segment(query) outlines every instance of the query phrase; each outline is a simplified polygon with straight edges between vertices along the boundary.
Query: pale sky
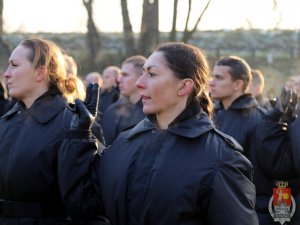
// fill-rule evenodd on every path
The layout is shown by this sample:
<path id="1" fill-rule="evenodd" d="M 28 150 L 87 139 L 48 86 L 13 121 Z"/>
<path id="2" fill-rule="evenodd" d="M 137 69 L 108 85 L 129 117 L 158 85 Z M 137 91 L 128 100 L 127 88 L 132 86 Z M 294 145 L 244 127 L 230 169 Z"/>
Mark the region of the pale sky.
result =
<path id="1" fill-rule="evenodd" d="M 239 28 L 249 28 L 250 23 L 252 28 L 265 29 L 271 29 L 275 27 L 276 22 L 280 21 L 279 28 L 286 29 L 300 29 L 300 0 L 278 0 L 278 10 L 272 11 L 272 0 L 213 0 L 198 27 L 201 30 L 236 29 Z M 3 13 L 4 25 L 4 31 L 10 32 L 86 32 L 86 26 L 87 14 L 81 0 L 4 0 L 4 9 Z M 97 28 L 103 32 L 118 32 L 122 31 L 122 21 L 120 4 L 120 0 L 94 0 L 94 18 Z M 160 31 L 170 31 L 172 22 L 173 0 L 160 0 Z M 142 0 L 128 0 L 129 8 L 129 12 L 134 31 L 139 33 L 142 7 Z M 179 0 L 178 23 L 178 30 L 183 30 L 187 11 L 183 4 L 187 4 L 187 0 Z M 190 26 L 194 26 L 195 21 L 207 0 L 192 0 L 193 7 L 192 10 L 193 19 Z"/>

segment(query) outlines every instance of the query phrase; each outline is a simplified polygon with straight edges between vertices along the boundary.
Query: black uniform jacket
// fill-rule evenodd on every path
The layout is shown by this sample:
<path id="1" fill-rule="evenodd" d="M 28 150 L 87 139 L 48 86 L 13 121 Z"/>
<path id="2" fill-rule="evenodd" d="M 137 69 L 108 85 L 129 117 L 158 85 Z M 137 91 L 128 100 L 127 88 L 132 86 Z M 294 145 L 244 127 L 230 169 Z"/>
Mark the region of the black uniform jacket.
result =
<path id="1" fill-rule="evenodd" d="M 235 140 L 215 129 L 212 123 L 205 113 L 200 112 L 192 117 L 179 122 L 170 124 L 167 130 L 159 130 L 151 117 L 144 119 L 132 129 L 121 133 L 111 146 L 100 156 L 96 153 L 97 149 L 93 140 L 81 138 L 66 139 L 63 144 L 59 156 L 59 177 L 62 194 L 69 210 L 76 214 L 82 214 L 89 215 L 101 213 L 109 219 L 113 225 L 172 225 L 186 224 L 193 225 L 222 225 L 226 224 L 235 225 L 258 225 L 257 217 L 254 209 L 255 199 L 255 187 L 251 181 L 253 169 L 251 164 L 238 150 L 243 150 Z"/>
<path id="2" fill-rule="evenodd" d="M 259 159 L 258 152 L 260 149 L 259 138 L 261 134 L 261 130 L 257 128 L 261 125 L 259 124 L 264 124 L 264 113 L 259 107 L 253 96 L 249 94 L 244 94 L 235 100 L 229 108 L 225 110 L 220 102 L 217 102 L 215 106 L 215 113 L 214 120 L 218 129 L 236 139 L 244 149 L 244 155 L 252 162 L 254 169 L 254 183 L 256 187 L 256 192 L 257 196 L 256 205 L 257 210 L 270 216 L 268 209 L 268 204 L 273 192 L 273 188 L 276 187 L 275 182 L 272 177 L 265 173 L 263 166 L 264 162 Z"/>
<path id="3" fill-rule="evenodd" d="M 132 104 L 127 97 L 122 97 L 116 102 L 112 104 L 106 109 L 100 122 L 103 132 L 105 139 L 107 145 L 110 145 L 117 137 L 121 132 L 134 126 L 144 118 L 145 116 L 143 112 L 143 108 L 141 100 L 136 103 L 137 104 Z"/>
<path id="4" fill-rule="evenodd" d="M 64 112 L 66 101 L 59 95 L 57 90 L 51 90 L 46 93 L 35 101 L 32 106 L 28 109 L 21 102 L 17 102 L 12 109 L 0 118 L 0 203 L 1 207 L 0 220 L 0 224 L 66 224 L 67 222 L 58 186 L 57 171 L 57 163 L 58 151 L 63 139 L 64 129 L 64 125 L 63 118 L 70 120 L 70 116 L 64 116 Z M 70 125 L 70 121 L 65 122 Z"/>

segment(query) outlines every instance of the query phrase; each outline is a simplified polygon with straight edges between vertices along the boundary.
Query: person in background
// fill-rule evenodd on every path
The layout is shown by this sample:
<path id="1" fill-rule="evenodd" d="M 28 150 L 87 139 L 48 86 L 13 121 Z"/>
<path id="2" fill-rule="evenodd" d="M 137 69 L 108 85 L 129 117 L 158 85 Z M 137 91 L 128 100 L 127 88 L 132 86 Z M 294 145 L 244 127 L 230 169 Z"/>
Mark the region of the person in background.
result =
<path id="1" fill-rule="evenodd" d="M 260 134 L 258 138 L 259 149 L 258 154 L 259 159 L 262 163 L 265 173 L 269 174 L 273 177 L 279 178 L 278 180 L 288 181 L 288 188 L 291 188 L 291 193 L 295 201 L 291 206 L 291 209 L 294 208 L 295 212 L 288 224 L 291 225 L 298 225 L 300 220 L 300 192 L 299 188 L 300 184 L 300 141 L 299 137 L 300 129 L 300 119 L 297 115 L 297 109 L 299 98 L 296 93 L 291 90 L 289 90 L 284 87 L 280 95 L 275 98 L 275 102 L 272 106 L 273 111 L 276 111 L 275 116 L 268 117 L 268 120 L 260 124 L 257 128 L 259 130 Z"/>
<path id="2" fill-rule="evenodd" d="M 119 67 L 115 66 L 107 66 L 103 71 L 103 85 L 101 90 L 100 101 L 101 102 L 99 110 L 103 113 L 107 108 L 110 105 L 118 100 L 120 96 L 120 92 L 118 87 L 118 83 L 117 81 L 120 75 L 121 71 Z"/>
<path id="3" fill-rule="evenodd" d="M 98 83 L 99 87 L 101 88 L 103 84 L 103 79 L 100 73 L 96 72 L 91 72 L 89 73 L 85 76 L 84 83 L 87 88 L 88 84 L 93 83 Z"/>
<path id="4" fill-rule="evenodd" d="M 259 225 L 254 208 L 255 202 L 255 187 L 252 182 L 252 164 L 239 152 L 243 150 L 234 139 L 217 130 L 210 118 L 212 114 L 212 103 L 206 92 L 209 70 L 207 60 L 199 48 L 191 45 L 180 43 L 166 43 L 160 45 L 147 60 L 143 68 L 143 73 L 136 82 L 143 102 L 143 111 L 147 116 L 133 128 L 121 133 L 108 149 L 100 156 L 97 152 L 97 147 L 89 132 L 95 116 L 97 96 L 86 102 L 78 101 L 76 103 L 79 113 L 72 121 L 69 132 L 77 133 L 77 137 L 65 139 L 59 154 L 59 182 L 67 207 L 75 213 L 86 215 L 91 215 L 103 212 L 113 225 L 121 224 L 126 225 L 140 224 L 157 225 L 209 224 L 220 225 L 228 224 L 233 225 Z"/>
<path id="5" fill-rule="evenodd" d="M 288 90 L 295 91 L 296 76 L 289 76 L 287 80 L 286 79 L 285 89 Z"/>
<path id="6" fill-rule="evenodd" d="M 67 80 L 65 81 L 71 83 L 67 85 L 71 87 L 75 90 L 72 90 L 72 95 L 67 98 L 69 98 L 68 101 L 70 102 L 74 102 L 76 98 L 78 98 L 82 100 L 84 100 L 86 96 L 86 88 L 83 82 L 79 77 L 77 73 L 78 71 L 77 63 L 75 62 L 74 58 L 64 52 L 65 66 Z"/>
<path id="7" fill-rule="evenodd" d="M 121 132 L 134 126 L 145 117 L 145 116 L 142 110 L 142 104 L 138 89 L 135 85 L 135 83 L 142 73 L 142 69 L 146 59 L 144 56 L 138 55 L 134 55 L 124 60 L 122 64 L 120 76 L 118 77 L 118 81 L 120 92 L 122 96 L 118 101 L 110 105 L 103 113 L 100 123 L 101 127 L 102 127 L 105 139 L 107 145 L 111 144 L 117 137 Z"/>
<path id="8" fill-rule="evenodd" d="M 0 116 L 1 116 L 6 113 L 9 109 L 9 101 L 6 87 L 3 81 L 2 76 L 1 74 L 0 76 Z"/>
<path id="9" fill-rule="evenodd" d="M 269 225 L 276 225 L 268 210 L 268 203 L 273 193 L 272 188 L 276 187 L 275 183 L 271 177 L 266 174 L 257 156 L 258 146 L 259 129 L 256 128 L 264 121 L 265 115 L 265 111 L 262 111 L 259 106 L 253 95 L 248 92 L 251 79 L 251 69 L 247 62 L 243 59 L 237 56 L 226 56 L 228 57 L 223 57 L 216 62 L 213 68 L 212 77 L 209 83 L 209 89 L 210 95 L 215 101 L 215 111 L 214 120 L 217 128 L 236 139 L 238 142 L 244 149 L 244 155 L 252 162 L 254 169 L 254 183 L 256 187 L 256 210 L 260 224 Z"/>
<path id="10" fill-rule="evenodd" d="M 70 222 L 60 194 L 57 176 L 57 162 L 58 150 L 62 142 L 65 126 L 69 126 L 72 114 L 68 109 L 64 114 L 67 101 L 72 94 L 73 88 L 67 85 L 73 81 L 66 82 L 67 78 L 64 66 L 64 57 L 59 47 L 52 42 L 46 40 L 33 38 L 22 41 L 12 52 L 8 62 L 8 67 L 4 73 L 5 83 L 8 89 L 8 93 L 12 98 L 16 99 L 16 103 L 11 110 L 1 117 L 0 124 L 0 224 L 25 224 L 29 225 L 44 224 L 69 224 Z"/>
<path id="11" fill-rule="evenodd" d="M 261 107 L 270 107 L 270 102 L 268 98 L 263 95 L 264 85 L 264 77 L 261 71 L 256 69 L 251 69 L 252 80 L 251 80 L 249 88 L 249 92 L 252 93 L 258 103 Z"/>

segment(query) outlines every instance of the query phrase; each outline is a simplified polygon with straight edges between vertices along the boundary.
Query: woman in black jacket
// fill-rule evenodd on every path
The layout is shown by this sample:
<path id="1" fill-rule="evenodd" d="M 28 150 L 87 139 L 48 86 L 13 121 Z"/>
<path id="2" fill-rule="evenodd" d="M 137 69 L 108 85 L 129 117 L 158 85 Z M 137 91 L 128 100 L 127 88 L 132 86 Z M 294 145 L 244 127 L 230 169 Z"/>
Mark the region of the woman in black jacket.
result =
<path id="1" fill-rule="evenodd" d="M 79 113 L 72 120 L 68 138 L 64 142 L 59 153 L 59 182 L 64 200 L 69 210 L 79 215 L 90 216 L 102 213 L 110 220 L 112 225 L 160 225 L 207 224 L 254 225 L 259 223 L 254 209 L 255 199 L 255 188 L 252 182 L 252 164 L 240 153 L 242 149 L 235 140 L 215 129 L 210 117 L 212 113 L 212 104 L 206 93 L 209 69 L 206 59 L 200 50 L 196 47 L 181 43 L 167 43 L 159 46 L 145 63 L 142 76 L 138 80 L 136 84 L 139 89 L 143 104 L 143 111 L 148 116 L 133 128 L 122 133 L 102 155 L 96 154 L 97 150 L 95 142 L 90 133 L 90 127 L 95 118 L 97 96 L 95 95 L 84 103 L 78 100 L 75 102 Z M 96 94 L 97 88 L 93 87 Z"/>
<path id="2" fill-rule="evenodd" d="M 57 172 L 57 162 L 58 150 L 62 142 L 65 128 L 69 126 L 72 115 L 71 111 L 65 109 L 69 99 L 73 93 L 75 84 L 72 79 L 66 79 L 63 57 L 60 49 L 52 42 L 39 39 L 28 39 L 20 43 L 13 51 L 9 59 L 9 65 L 4 74 L 9 95 L 16 100 L 16 104 L 0 120 L 0 224 L 36 224 L 70 224 L 69 220 L 62 202 L 58 185 Z"/>

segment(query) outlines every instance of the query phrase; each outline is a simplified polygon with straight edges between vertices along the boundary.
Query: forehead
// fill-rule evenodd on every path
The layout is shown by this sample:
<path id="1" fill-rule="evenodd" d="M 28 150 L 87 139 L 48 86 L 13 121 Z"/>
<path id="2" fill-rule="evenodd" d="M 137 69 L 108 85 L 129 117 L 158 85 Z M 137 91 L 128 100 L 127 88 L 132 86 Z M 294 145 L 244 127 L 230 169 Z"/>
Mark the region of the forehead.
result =
<path id="1" fill-rule="evenodd" d="M 108 70 L 104 70 L 103 75 L 103 77 L 107 78 L 112 77 L 114 77 L 115 73 L 113 70 L 107 69 Z"/>
<path id="2" fill-rule="evenodd" d="M 132 71 L 134 69 L 134 65 L 131 63 L 124 63 L 126 64 L 122 64 L 121 71 L 122 72 L 127 71 L 125 72 L 129 71 Z"/>
<path id="3" fill-rule="evenodd" d="M 229 74 L 230 68 L 229 66 L 220 65 L 216 65 L 215 67 L 214 65 L 213 74 L 214 75 L 218 75 L 226 77 L 229 76 L 231 77 L 230 72 Z"/>
<path id="4" fill-rule="evenodd" d="M 154 66 L 159 67 L 166 67 L 164 56 L 162 52 L 155 52 L 151 54 L 147 60 L 144 65 L 145 70 L 146 69 L 150 66 L 156 65 Z"/>
<path id="5" fill-rule="evenodd" d="M 30 52 L 30 49 L 27 48 L 21 45 L 20 45 L 16 47 L 13 51 L 10 57 L 10 60 L 17 60 L 28 59 L 28 56 Z"/>

